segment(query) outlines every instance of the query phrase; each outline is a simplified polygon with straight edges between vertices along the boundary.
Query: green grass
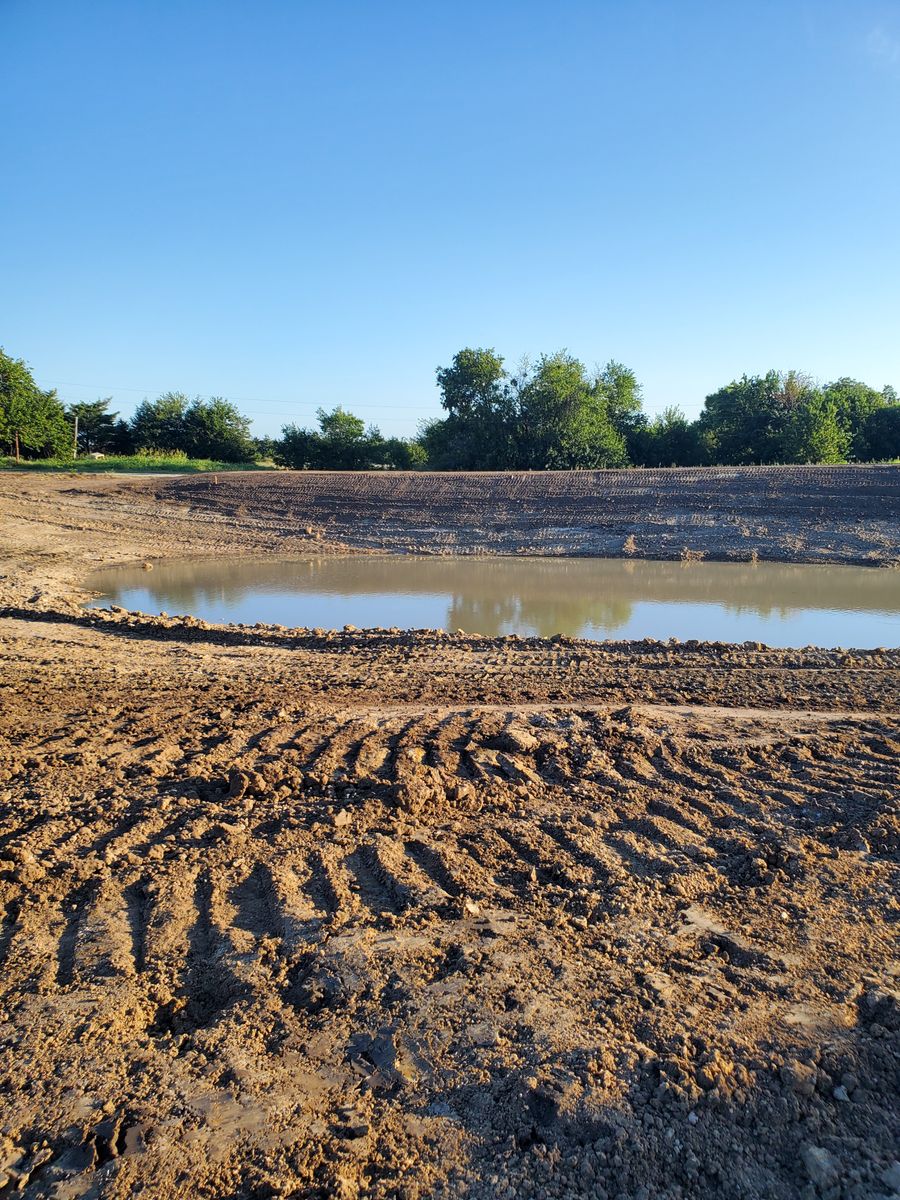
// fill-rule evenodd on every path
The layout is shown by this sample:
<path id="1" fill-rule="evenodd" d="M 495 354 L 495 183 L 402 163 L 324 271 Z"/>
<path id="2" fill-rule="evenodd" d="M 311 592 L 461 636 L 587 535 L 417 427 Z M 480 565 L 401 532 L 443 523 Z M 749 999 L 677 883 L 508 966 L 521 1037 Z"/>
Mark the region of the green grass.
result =
<path id="1" fill-rule="evenodd" d="M 114 472 L 163 472 L 186 473 L 221 472 L 276 469 L 270 461 L 255 463 L 241 463 L 223 462 L 206 459 L 192 459 L 180 454 L 160 454 L 110 455 L 101 460 L 80 457 L 74 460 L 70 458 L 59 458 L 16 462 L 14 458 L 0 458 L 0 469 L 59 472 L 95 473 Z"/>

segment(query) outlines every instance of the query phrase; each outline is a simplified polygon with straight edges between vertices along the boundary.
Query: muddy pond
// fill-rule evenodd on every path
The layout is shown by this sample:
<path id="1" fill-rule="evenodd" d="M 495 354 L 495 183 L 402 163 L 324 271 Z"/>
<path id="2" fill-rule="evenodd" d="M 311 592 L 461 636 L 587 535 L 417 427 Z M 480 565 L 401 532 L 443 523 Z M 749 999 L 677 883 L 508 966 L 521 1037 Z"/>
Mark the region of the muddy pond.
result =
<path id="1" fill-rule="evenodd" d="M 840 646 L 864 648 L 900 646 L 900 572 L 886 569 L 775 564 L 688 563 L 602 559 L 379 557 L 363 556 L 319 559 L 167 562 L 149 571 L 139 568 L 98 571 L 88 585 L 104 594 L 92 606 L 116 605 L 149 613 L 189 614 L 215 623 L 270 623 L 317 628 L 363 627 L 440 628 L 492 635 L 551 636 L 558 633 L 593 639 L 667 638 L 764 642 L 773 646 Z"/>

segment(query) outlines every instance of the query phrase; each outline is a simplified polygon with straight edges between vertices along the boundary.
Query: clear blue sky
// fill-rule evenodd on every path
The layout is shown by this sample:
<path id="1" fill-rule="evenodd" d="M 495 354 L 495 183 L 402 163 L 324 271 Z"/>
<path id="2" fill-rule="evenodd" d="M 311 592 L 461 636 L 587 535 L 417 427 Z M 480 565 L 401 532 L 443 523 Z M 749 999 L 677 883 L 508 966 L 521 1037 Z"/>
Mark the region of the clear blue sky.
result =
<path id="1" fill-rule="evenodd" d="M 286 420 L 312 421 L 316 407 L 341 403 L 393 433 L 412 434 L 419 418 L 440 412 L 433 371 L 464 345 L 494 346 L 510 360 L 564 347 L 590 364 L 616 357 L 637 371 L 650 412 L 675 402 L 694 416 L 708 392 L 745 371 L 798 367 L 824 380 L 846 372 L 875 385 L 900 381 L 900 4 L 819 0 L 520 2 L 202 0 L 0 0 L 0 128 L 2 132 L 0 343 L 68 401 L 110 395 L 126 416 L 142 397 L 170 389 L 228 396 L 253 416 L 256 433 L 275 433 Z"/>

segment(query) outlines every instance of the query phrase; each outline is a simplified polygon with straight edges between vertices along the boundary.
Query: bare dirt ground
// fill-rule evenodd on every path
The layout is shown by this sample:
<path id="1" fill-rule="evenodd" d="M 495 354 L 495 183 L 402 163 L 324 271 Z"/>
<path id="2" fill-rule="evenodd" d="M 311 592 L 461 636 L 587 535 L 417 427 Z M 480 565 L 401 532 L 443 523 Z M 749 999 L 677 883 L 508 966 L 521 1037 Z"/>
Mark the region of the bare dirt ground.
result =
<path id="1" fill-rule="evenodd" d="M 335 553 L 349 550 L 619 552 L 630 531 L 640 553 L 870 562 L 896 562 L 900 471 L 857 470 L 439 478 L 411 477 L 292 476 L 126 481 L 0 475 L 0 1190 L 35 1197 L 584 1197 L 654 1200 L 694 1197 L 892 1197 L 900 1192 L 900 958 L 897 938 L 900 837 L 900 650 L 777 651 L 754 645 L 622 643 L 208 626 L 200 621 L 81 611 L 80 580 L 98 564 L 186 555 Z M 654 509 L 634 489 L 657 486 L 663 498 Z"/>

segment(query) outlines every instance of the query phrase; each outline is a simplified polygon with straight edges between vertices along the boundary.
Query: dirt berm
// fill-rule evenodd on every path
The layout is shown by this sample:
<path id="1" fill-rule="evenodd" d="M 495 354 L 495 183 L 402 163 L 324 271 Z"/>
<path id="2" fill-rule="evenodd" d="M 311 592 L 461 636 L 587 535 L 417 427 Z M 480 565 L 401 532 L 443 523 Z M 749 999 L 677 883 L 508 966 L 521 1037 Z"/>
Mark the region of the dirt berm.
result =
<path id="1" fill-rule="evenodd" d="M 870 1198 L 900 1195 L 900 904 L 900 649 L 773 650 L 754 644 L 594 643 L 394 631 L 344 632 L 213 626 L 191 618 L 83 611 L 84 579 L 97 565 L 185 556 L 369 552 L 622 553 L 659 556 L 898 564 L 900 471 L 891 468 L 785 469 L 502 476 L 256 475 L 131 480 L 0 474 L 0 1194 L 33 1197 L 442 1197 L 583 1197 L 607 1200 Z"/>

